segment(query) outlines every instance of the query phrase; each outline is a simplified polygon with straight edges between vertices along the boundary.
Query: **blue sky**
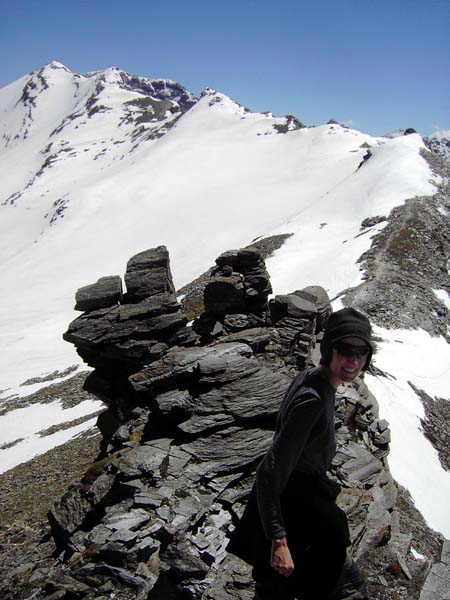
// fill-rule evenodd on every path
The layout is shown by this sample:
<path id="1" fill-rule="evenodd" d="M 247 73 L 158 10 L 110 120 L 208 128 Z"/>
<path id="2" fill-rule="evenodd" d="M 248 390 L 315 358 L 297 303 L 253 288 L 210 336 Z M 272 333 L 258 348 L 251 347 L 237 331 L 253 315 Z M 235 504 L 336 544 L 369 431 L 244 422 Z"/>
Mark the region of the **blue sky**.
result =
<path id="1" fill-rule="evenodd" d="M 450 129 L 450 0 L 230 0 L 218 2 L 214 0 L 121 0 L 0 0 L 0 87 L 56 59 L 73 71 L 84 72 L 115 66 L 137 75 L 175 79 L 197 95 L 206 87 L 213 87 L 254 111 L 271 111 L 277 115 L 294 114 L 307 125 L 320 124 L 332 118 L 366 132 L 380 135 L 399 128 L 414 127 L 425 136 L 437 129 Z"/>

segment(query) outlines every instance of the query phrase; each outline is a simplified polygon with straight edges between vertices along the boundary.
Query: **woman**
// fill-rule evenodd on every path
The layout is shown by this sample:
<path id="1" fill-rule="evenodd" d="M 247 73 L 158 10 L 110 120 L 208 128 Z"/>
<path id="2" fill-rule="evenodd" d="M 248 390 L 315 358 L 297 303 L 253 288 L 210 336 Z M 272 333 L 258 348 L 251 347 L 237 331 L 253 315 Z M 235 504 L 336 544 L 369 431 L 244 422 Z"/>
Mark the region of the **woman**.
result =
<path id="1" fill-rule="evenodd" d="M 321 363 L 319 367 L 304 371 L 298 375 L 289 388 L 281 404 L 272 445 L 257 469 L 256 482 L 240 524 L 228 547 L 230 551 L 253 565 L 256 600 L 326 600 L 339 597 L 339 585 L 346 557 L 346 549 L 350 542 L 346 516 L 334 502 L 341 488 L 326 475 L 336 451 L 334 416 L 335 392 L 341 383 L 354 381 L 359 374 L 369 366 L 372 354 L 371 330 L 369 321 L 364 315 L 352 308 L 346 308 L 331 314 L 326 324 L 321 344 Z M 363 591 L 358 598 L 366 597 Z M 361 579 L 360 588 L 365 588 Z"/>

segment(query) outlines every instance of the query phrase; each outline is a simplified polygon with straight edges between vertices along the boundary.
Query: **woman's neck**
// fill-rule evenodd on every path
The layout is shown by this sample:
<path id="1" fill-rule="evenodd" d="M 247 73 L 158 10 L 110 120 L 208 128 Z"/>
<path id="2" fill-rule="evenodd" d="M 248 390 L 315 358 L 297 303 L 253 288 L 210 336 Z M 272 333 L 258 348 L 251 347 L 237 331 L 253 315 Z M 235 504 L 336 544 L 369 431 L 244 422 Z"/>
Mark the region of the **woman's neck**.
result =
<path id="1" fill-rule="evenodd" d="M 319 368 L 318 373 L 325 379 L 326 379 L 333 388 L 336 391 L 339 386 L 343 383 L 342 380 L 337 377 L 332 375 L 327 367 L 323 365 L 322 364 Z"/>

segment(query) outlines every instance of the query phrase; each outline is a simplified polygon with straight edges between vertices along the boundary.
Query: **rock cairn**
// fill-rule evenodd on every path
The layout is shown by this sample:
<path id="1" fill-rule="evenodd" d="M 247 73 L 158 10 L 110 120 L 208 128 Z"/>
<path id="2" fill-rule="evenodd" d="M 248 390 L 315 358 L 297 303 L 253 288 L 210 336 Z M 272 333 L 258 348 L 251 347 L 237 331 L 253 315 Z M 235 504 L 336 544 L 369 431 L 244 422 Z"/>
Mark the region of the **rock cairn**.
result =
<path id="1" fill-rule="evenodd" d="M 49 567 L 36 569 L 30 580 L 46 600 L 79 599 L 160 600 L 181 598 L 211 600 L 252 599 L 253 593 L 249 566 L 226 552 L 227 538 L 243 511 L 259 461 L 270 444 L 279 403 L 298 366 L 308 364 L 331 307 L 324 289 L 311 287 L 268 301 L 270 282 L 262 260 L 253 249 L 222 254 L 205 295 L 206 319 L 216 318 L 213 330 L 192 333 L 176 303 L 166 248 L 162 247 L 141 253 L 129 260 L 126 277 L 127 293 L 123 295 L 118 278 L 106 278 L 77 292 L 77 304 L 88 311 L 73 322 L 65 336 L 94 369 L 89 385 L 109 404 L 98 424 L 103 436 L 103 451 L 79 484 L 72 486 L 53 507 L 48 515 L 59 554 Z M 369 581 L 373 590 L 390 586 L 389 578 L 410 580 L 422 574 L 409 553 L 411 537 L 401 531 L 396 504 L 397 491 L 385 463 L 389 441 L 387 422 L 378 419 L 376 403 L 362 381 L 339 394 L 336 426 L 339 449 L 333 467 L 333 475 L 345 487 L 339 501 L 349 518 L 356 554 L 369 574 L 374 552 L 383 551 L 383 564 L 391 566 L 379 580 Z"/>
<path id="2" fill-rule="evenodd" d="M 206 341 L 226 333 L 235 333 L 251 327 L 269 325 L 268 297 L 272 290 L 269 276 L 259 250 L 252 247 L 242 249 L 224 252 L 216 260 L 216 267 L 212 270 L 210 280 L 204 291 L 204 313 L 194 322 L 193 329 Z"/>

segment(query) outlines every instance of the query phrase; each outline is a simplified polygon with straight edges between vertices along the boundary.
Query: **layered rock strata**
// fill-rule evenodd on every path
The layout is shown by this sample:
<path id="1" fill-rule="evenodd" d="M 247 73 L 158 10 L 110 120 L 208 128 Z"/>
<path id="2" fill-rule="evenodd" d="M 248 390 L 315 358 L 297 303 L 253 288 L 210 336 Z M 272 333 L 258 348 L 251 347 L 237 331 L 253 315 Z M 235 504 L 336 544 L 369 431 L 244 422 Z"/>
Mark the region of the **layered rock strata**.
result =
<path id="1" fill-rule="evenodd" d="M 225 333 L 233 333 L 252 327 L 269 324 L 268 311 L 268 297 L 272 290 L 264 261 L 259 250 L 253 247 L 248 247 L 243 249 L 224 252 L 216 260 L 216 267 L 212 269 L 209 281 L 204 290 L 204 313 L 194 321 L 193 329 L 206 341 Z"/>
<path id="2" fill-rule="evenodd" d="M 63 337 L 75 345 L 79 354 L 87 364 L 95 369 L 94 375 L 90 378 L 89 389 L 107 399 L 109 390 L 117 383 L 146 364 L 159 358 L 172 345 L 189 345 L 196 342 L 197 337 L 190 328 L 186 327 L 187 320 L 177 301 L 171 273 L 168 252 L 164 245 L 135 255 L 128 261 L 125 277 L 127 292 L 122 295 L 122 283 L 119 276 L 103 277 L 93 284 L 81 288 L 76 295 L 76 309 L 86 311 L 79 318 L 72 322 Z"/>
<path id="3" fill-rule="evenodd" d="M 78 598 L 153 599 L 184 598 L 211 600 L 254 597 L 249 567 L 226 552 L 227 538 L 243 511 L 258 462 L 270 444 L 279 403 L 297 368 L 311 363 L 312 352 L 322 332 L 330 307 L 323 289 L 311 288 L 275 298 L 268 307 L 269 276 L 249 297 L 252 302 L 226 305 L 210 291 L 205 303 L 224 327 L 205 343 L 187 327 L 173 297 L 167 259 L 165 275 L 153 257 L 165 253 L 158 249 L 144 252 L 128 264 L 146 264 L 138 270 L 145 281 L 137 284 L 132 275 L 132 290 L 123 296 L 124 303 L 87 312 L 71 324 L 65 336 L 96 369 L 90 379 L 104 382 L 98 393 L 108 401 L 108 408 L 98 419 L 103 438 L 103 451 L 79 484 L 72 486 L 50 511 L 49 518 L 59 557 L 44 571 L 36 569 L 29 582 L 48 600 Z M 344 488 L 338 501 L 349 517 L 354 553 L 365 569 L 374 599 L 390 599 L 389 591 L 423 581 L 428 563 L 416 563 L 410 552 L 411 536 L 402 531 L 396 506 L 397 490 L 385 463 L 390 438 L 387 423 L 379 419 L 376 402 L 362 380 L 338 394 L 336 423 L 338 446 L 332 474 Z M 177 326 L 161 332 L 157 318 L 176 315 Z M 380 555 L 386 568 L 380 576 L 369 569 Z M 239 317 L 246 325 L 229 330 L 226 323 Z M 226 267 L 229 256 L 218 259 L 218 269 Z M 354 599 L 351 582 L 347 582 L 346 597 Z M 134 352 L 136 342 L 147 348 L 143 354 Z M 262 322 L 253 325 L 257 305 Z M 154 342 L 166 345 L 152 354 Z M 158 317 L 147 314 L 158 304 Z M 121 321 L 121 311 L 134 316 Z"/>

